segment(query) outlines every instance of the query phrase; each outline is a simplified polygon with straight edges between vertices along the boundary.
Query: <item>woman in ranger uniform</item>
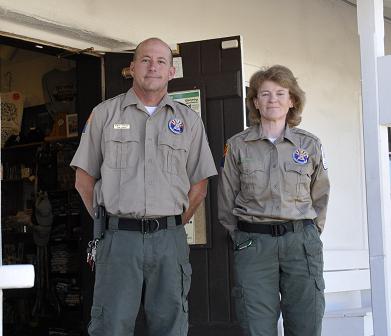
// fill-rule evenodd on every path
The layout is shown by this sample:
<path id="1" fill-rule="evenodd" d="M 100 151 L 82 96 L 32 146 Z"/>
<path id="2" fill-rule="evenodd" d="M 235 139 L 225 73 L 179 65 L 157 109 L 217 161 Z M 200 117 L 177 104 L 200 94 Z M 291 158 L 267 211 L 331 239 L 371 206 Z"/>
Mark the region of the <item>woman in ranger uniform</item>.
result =
<path id="1" fill-rule="evenodd" d="M 327 169 L 320 140 L 312 134 L 296 127 L 300 122 L 306 96 L 290 70 L 284 66 L 277 65 L 257 72 L 252 76 L 247 100 L 252 126 L 228 140 L 219 181 L 219 220 L 229 232 L 234 243 L 234 258 L 235 286 L 232 291 L 235 301 L 238 319 L 247 336 L 277 336 L 277 321 L 282 311 L 285 336 L 320 336 L 324 305 L 323 253 L 320 235 L 324 228 L 329 192 Z"/>

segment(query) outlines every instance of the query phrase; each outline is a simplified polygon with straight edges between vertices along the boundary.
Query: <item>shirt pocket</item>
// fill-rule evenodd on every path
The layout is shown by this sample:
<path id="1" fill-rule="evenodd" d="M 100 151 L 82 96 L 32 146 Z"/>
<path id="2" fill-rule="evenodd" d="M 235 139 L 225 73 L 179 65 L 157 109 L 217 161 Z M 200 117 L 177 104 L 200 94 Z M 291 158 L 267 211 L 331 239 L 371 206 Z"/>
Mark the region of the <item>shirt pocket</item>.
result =
<path id="1" fill-rule="evenodd" d="M 310 199 L 310 189 L 312 169 L 309 164 L 303 165 L 296 164 L 291 162 L 285 162 L 285 174 L 284 179 L 285 191 L 290 195 L 296 198 L 303 199 Z"/>
<path id="2" fill-rule="evenodd" d="M 263 161 L 251 161 L 247 162 L 243 162 L 240 166 L 240 175 L 241 189 L 242 195 L 246 198 L 253 198 L 251 197 L 262 195 L 267 187 L 268 183 L 268 177 L 265 171 L 265 166 Z"/>
<path id="3" fill-rule="evenodd" d="M 180 175 L 187 175 L 186 168 L 187 160 L 189 149 L 189 142 L 184 135 L 179 136 L 174 134 L 173 135 L 164 133 L 159 135 L 158 143 L 161 156 L 162 160 L 162 166 L 163 170 L 171 174 Z"/>
<path id="4" fill-rule="evenodd" d="M 104 132 L 105 144 L 105 153 L 104 162 L 108 167 L 116 169 L 122 169 L 136 166 L 139 158 L 139 146 L 140 138 L 138 133 L 131 129 L 121 130 L 111 129 Z"/>

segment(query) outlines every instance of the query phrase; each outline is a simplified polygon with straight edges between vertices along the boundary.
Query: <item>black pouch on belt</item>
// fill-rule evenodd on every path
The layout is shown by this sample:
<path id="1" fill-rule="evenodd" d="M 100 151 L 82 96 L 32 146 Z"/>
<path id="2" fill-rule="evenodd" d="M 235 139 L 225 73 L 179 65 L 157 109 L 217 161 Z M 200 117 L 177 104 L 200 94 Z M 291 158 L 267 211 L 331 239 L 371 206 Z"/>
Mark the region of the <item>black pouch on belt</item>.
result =
<path id="1" fill-rule="evenodd" d="M 103 238 L 106 228 L 107 218 L 107 214 L 105 208 L 102 206 L 97 206 L 94 210 L 94 236 L 93 234 L 94 239 L 99 239 Z"/>

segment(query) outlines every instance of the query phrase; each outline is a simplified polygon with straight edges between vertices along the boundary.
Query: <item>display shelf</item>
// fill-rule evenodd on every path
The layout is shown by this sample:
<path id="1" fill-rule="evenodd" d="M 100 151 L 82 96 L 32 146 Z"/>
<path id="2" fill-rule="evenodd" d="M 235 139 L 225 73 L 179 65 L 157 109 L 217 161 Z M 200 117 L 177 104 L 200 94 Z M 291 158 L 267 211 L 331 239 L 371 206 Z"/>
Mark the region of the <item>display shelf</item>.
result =
<path id="1" fill-rule="evenodd" d="M 38 147 L 45 144 L 60 142 L 62 143 L 65 142 L 70 142 L 77 141 L 81 140 L 79 136 L 76 136 L 72 137 L 45 137 L 44 141 L 27 143 L 15 145 L 8 146 L 1 149 L 2 152 L 7 152 L 11 150 L 28 149 L 35 148 L 33 147 Z"/>

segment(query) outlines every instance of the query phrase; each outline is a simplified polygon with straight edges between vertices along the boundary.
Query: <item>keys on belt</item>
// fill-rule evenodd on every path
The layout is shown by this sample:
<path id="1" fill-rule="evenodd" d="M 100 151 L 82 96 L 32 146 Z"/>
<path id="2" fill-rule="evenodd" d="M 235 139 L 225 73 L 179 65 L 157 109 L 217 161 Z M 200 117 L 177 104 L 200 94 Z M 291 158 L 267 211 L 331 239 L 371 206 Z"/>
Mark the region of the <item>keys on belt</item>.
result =
<path id="1" fill-rule="evenodd" d="M 96 259 L 96 252 L 97 246 L 99 242 L 99 239 L 94 239 L 88 243 L 87 252 L 87 265 L 88 263 L 92 271 L 94 270 Z"/>

